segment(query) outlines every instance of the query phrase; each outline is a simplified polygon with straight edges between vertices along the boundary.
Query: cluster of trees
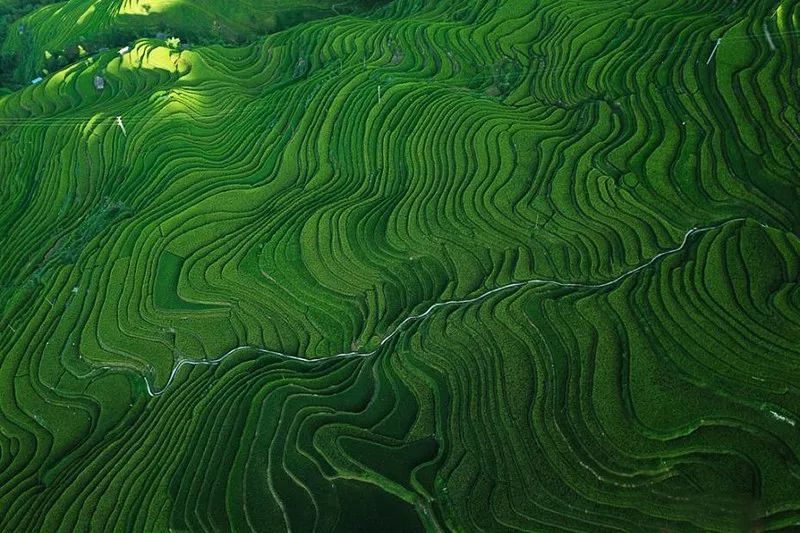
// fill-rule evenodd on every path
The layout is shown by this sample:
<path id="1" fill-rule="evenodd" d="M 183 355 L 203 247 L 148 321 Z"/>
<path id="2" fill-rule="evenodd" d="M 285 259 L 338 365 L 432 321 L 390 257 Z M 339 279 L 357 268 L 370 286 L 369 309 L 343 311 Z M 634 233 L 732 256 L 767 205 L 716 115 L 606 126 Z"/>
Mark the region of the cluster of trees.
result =
<path id="1" fill-rule="evenodd" d="M 23 44 L 16 53 L 0 56 L 0 86 L 15 88 L 26 84 L 29 79 L 38 75 L 54 72 L 83 58 L 105 49 L 120 47 L 124 46 L 142 37 L 153 37 L 135 29 L 115 29 L 115 31 L 93 36 L 89 39 L 81 37 L 78 42 L 73 43 L 60 50 L 44 50 L 42 58 L 35 59 L 21 68 L 22 53 L 29 51 L 34 48 L 31 36 L 23 32 L 20 36 Z M 181 44 L 178 38 L 165 39 L 167 46 L 177 47 Z"/>
<path id="2" fill-rule="evenodd" d="M 0 3 L 0 46 L 6 41 L 9 31 L 22 31 L 23 39 L 25 35 L 25 27 L 19 28 L 15 22 L 25 15 L 46 4 L 51 3 L 57 0 L 6 0 Z M 18 85 L 13 78 L 19 58 L 16 54 L 4 54 L 0 56 L 0 87 L 10 86 L 14 86 Z"/>
<path id="3" fill-rule="evenodd" d="M 52 52 L 45 50 L 44 54 L 45 64 L 45 70 L 52 72 L 70 64 L 88 55 L 87 49 L 82 44 L 75 44 L 65 48 L 64 50 Z"/>
<path id="4" fill-rule="evenodd" d="M 23 0 L 9 0 L 7 4 L 0 2 L 0 43 L 4 42 L 9 31 L 19 31 L 20 46 L 13 52 L 0 55 L 0 88 L 17 89 L 25 85 L 36 76 L 47 75 L 106 48 L 111 49 L 127 45 L 140 38 L 163 36 L 166 45 L 172 48 L 179 48 L 182 41 L 168 28 L 159 28 L 152 22 L 143 26 L 116 27 L 111 30 L 85 38 L 81 36 L 78 41 L 60 50 L 44 50 L 43 57 L 32 57 L 28 54 L 36 48 L 33 39 L 33 32 L 22 26 L 18 27 L 18 20 L 30 12 L 55 0 L 28 0 L 23 4 Z M 246 36 L 233 34 L 215 20 L 205 31 L 198 28 L 194 34 L 188 36 L 194 44 L 203 45 L 221 44 L 225 45 L 246 43 Z"/>

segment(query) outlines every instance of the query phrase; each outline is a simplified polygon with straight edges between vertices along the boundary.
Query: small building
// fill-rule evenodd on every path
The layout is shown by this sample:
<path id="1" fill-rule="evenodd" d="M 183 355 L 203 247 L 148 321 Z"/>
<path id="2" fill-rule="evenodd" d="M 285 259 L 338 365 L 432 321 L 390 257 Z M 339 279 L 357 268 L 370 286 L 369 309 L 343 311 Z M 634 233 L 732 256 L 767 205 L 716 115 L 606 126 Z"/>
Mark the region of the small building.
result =
<path id="1" fill-rule="evenodd" d="M 129 46 L 125 46 L 119 50 L 119 54 L 122 55 L 123 55 L 129 52 L 130 51 L 130 47 Z"/>
<path id="2" fill-rule="evenodd" d="M 103 77 L 99 75 L 95 75 L 93 81 L 93 82 L 95 89 L 99 90 L 103 90 L 105 85 L 105 81 Z"/>
<path id="3" fill-rule="evenodd" d="M 34 85 L 41 83 L 43 81 L 43 77 L 39 76 L 41 77 L 37 77 L 32 80 L 31 79 L 31 84 Z"/>

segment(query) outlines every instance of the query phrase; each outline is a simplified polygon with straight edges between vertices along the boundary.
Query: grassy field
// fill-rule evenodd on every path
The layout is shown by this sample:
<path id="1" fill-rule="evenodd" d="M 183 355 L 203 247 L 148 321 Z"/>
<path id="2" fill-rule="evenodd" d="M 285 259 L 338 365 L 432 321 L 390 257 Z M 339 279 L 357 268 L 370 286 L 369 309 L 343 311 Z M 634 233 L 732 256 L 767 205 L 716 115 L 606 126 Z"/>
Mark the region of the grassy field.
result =
<path id="1" fill-rule="evenodd" d="M 800 524 L 800 88 L 800 2 L 652 0 L 401 0 L 336 2 L 325 0 L 69 0 L 53 3 L 0 2 L 0 262 L 0 531 L 660 531 L 788 531 Z"/>

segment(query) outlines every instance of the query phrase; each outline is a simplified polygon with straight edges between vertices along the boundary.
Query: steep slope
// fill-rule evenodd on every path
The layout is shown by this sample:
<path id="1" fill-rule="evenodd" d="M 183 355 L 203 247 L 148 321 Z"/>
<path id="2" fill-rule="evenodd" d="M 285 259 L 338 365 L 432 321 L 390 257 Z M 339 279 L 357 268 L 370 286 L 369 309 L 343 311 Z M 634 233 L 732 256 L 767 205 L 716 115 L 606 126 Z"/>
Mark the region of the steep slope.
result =
<path id="1" fill-rule="evenodd" d="M 719 530 L 785 527 L 800 521 L 797 370 L 800 353 L 800 203 L 796 26 L 800 3 L 548 1 L 447 2 L 396 0 L 319 20 L 310 6 L 256 39 L 281 6 L 227 1 L 190 20 L 200 4 L 153 4 L 151 10 L 198 27 L 224 14 L 249 44 L 169 48 L 162 39 L 138 39 L 128 53 L 100 52 L 48 75 L 41 83 L 0 97 L 0 305 L 0 530 L 353 530 L 361 528 L 484 530 Z M 86 3 L 71 1 L 29 15 L 37 24 L 34 50 L 75 42 L 74 14 L 87 12 Z M 85 20 L 97 33 L 145 24 L 118 14 L 139 4 L 100 1 Z"/>

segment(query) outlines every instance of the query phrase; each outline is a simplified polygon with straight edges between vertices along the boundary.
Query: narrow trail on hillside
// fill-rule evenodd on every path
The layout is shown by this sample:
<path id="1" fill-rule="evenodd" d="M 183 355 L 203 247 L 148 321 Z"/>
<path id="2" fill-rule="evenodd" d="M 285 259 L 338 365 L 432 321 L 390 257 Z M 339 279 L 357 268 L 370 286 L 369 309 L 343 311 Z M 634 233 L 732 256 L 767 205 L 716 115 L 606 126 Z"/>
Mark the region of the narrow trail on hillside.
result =
<path id="1" fill-rule="evenodd" d="M 213 359 L 193 360 L 182 359 L 175 364 L 165 385 L 159 389 L 155 388 L 148 377 L 142 373 L 148 395 L 154 397 L 164 394 L 173 382 L 179 370 L 185 366 L 212 366 L 220 363 L 233 354 L 245 350 L 253 350 L 261 353 L 311 364 L 334 359 L 365 357 L 373 356 L 380 351 L 382 347 L 403 331 L 410 324 L 423 320 L 439 308 L 465 306 L 485 299 L 492 295 L 506 291 L 518 290 L 524 287 L 535 286 L 545 287 L 549 286 L 579 289 L 602 289 L 615 285 L 645 269 L 664 257 L 678 253 L 685 249 L 691 238 L 696 235 L 706 233 L 729 225 L 746 221 L 747 217 L 740 217 L 705 226 L 696 226 L 686 231 L 679 246 L 658 253 L 640 265 L 625 271 L 615 278 L 601 282 L 578 282 L 544 278 L 534 278 L 508 283 L 483 292 L 474 297 L 438 302 L 431 305 L 422 313 L 410 315 L 404 319 L 383 338 L 377 348 L 368 352 L 353 351 L 312 358 L 305 358 L 250 345 L 238 346 Z M 103 369 L 116 370 L 114 367 L 104 366 Z M 765 228 L 770 227 L 757 221 L 755 222 Z"/>

